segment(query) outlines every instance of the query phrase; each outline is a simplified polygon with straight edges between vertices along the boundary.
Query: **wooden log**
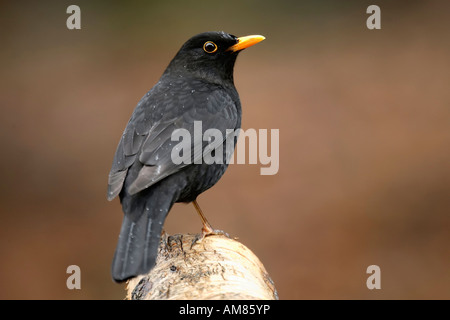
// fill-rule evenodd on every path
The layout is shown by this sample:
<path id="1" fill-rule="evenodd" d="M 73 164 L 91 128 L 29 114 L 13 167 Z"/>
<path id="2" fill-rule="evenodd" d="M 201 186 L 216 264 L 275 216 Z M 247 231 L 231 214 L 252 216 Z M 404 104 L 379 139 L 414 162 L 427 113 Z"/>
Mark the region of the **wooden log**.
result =
<path id="1" fill-rule="evenodd" d="M 160 243 L 159 251 L 155 267 L 148 274 L 129 279 L 127 286 L 127 299 L 146 300 L 171 299 L 182 300 L 186 299 L 195 300 L 221 299 L 226 300 L 241 299 L 245 300 L 262 299 L 279 299 L 273 282 L 261 262 L 249 249 L 239 242 L 222 235 L 210 235 L 195 243 L 196 235 L 186 234 L 182 235 L 178 234 L 173 236 L 163 236 Z"/>

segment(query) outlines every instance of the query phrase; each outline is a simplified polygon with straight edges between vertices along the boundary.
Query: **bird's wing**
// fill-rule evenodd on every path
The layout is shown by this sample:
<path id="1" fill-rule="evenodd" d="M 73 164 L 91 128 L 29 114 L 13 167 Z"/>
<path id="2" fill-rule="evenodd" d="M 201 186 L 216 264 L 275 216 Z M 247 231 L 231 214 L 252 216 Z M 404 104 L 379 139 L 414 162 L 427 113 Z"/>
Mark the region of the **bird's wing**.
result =
<path id="1" fill-rule="evenodd" d="M 120 193 L 129 168 L 138 160 L 143 166 L 128 188 L 130 194 L 136 193 L 148 187 L 166 177 L 180 170 L 189 164 L 175 164 L 171 159 L 172 150 L 180 142 L 172 140 L 172 133 L 177 129 L 186 129 L 190 134 L 191 138 L 192 162 L 202 157 L 203 148 L 207 145 L 217 148 L 225 142 L 227 129 L 235 129 L 238 125 L 238 117 L 237 106 L 229 94 L 223 88 L 210 92 L 200 92 L 176 96 L 169 93 L 154 92 L 150 91 L 148 96 L 143 98 L 136 108 L 124 132 L 117 148 L 108 182 L 108 201 L 114 198 Z M 203 131 L 212 128 L 218 129 L 222 134 L 222 138 L 211 142 L 203 141 Z M 202 129 L 201 135 L 194 134 L 194 121 L 201 121 Z"/>

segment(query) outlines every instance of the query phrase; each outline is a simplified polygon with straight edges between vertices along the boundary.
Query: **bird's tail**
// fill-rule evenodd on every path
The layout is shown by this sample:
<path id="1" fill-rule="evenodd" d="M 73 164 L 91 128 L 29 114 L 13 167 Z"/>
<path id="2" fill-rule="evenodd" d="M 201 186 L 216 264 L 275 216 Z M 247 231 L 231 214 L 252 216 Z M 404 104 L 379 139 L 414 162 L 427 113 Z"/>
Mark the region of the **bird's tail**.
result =
<path id="1" fill-rule="evenodd" d="M 115 281 L 121 282 L 138 275 L 148 273 L 155 265 L 163 224 L 168 213 L 173 204 L 172 199 L 161 197 L 164 199 L 152 199 L 152 197 L 146 198 L 149 200 L 140 205 L 133 203 L 129 207 L 125 201 L 133 202 L 138 200 L 134 197 L 135 200 L 125 199 L 122 204 L 125 212 L 119 238 L 112 265 L 112 276 Z"/>

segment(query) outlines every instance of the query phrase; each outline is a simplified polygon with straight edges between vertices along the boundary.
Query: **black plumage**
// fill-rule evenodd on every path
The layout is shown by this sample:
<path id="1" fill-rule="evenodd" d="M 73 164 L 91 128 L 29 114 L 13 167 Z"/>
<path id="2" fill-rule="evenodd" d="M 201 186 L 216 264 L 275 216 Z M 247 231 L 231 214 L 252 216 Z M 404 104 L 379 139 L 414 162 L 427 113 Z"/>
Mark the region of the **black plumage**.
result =
<path id="1" fill-rule="evenodd" d="M 112 266 L 112 275 L 114 280 L 123 281 L 131 277 L 148 272 L 154 266 L 163 225 L 166 216 L 174 203 L 195 201 L 198 195 L 211 187 L 221 178 L 227 167 L 228 160 L 233 154 L 225 147 L 226 129 L 240 129 L 241 121 L 241 105 L 233 80 L 233 70 L 237 55 L 243 49 L 265 38 L 258 36 L 254 36 L 239 38 L 223 32 L 206 32 L 193 37 L 185 43 L 170 63 L 158 82 L 138 103 L 126 127 L 118 145 L 109 176 L 107 197 L 109 201 L 119 195 L 124 213 L 123 222 Z M 201 121 L 203 131 L 212 128 L 219 129 L 224 140 L 214 142 L 223 146 L 223 163 L 195 164 L 203 155 L 194 150 L 201 150 L 210 143 L 194 135 L 194 121 Z M 192 164 L 175 164 L 171 158 L 172 149 L 178 142 L 171 139 L 173 131 L 180 128 L 190 131 L 192 139 Z"/>

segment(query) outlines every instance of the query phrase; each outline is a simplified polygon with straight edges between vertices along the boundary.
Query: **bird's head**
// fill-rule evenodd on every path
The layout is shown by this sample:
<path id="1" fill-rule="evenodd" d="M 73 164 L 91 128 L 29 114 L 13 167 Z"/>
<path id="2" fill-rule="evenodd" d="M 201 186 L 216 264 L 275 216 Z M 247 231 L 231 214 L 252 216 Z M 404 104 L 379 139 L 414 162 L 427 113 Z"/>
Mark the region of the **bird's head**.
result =
<path id="1" fill-rule="evenodd" d="M 227 80 L 233 82 L 233 69 L 237 55 L 241 51 L 265 39 L 263 36 L 257 35 L 239 37 L 223 32 L 206 32 L 197 35 L 189 39 L 180 49 L 166 70 L 165 74 L 176 75 L 187 75 L 204 79 L 207 81 L 215 83 L 222 83 Z"/>

